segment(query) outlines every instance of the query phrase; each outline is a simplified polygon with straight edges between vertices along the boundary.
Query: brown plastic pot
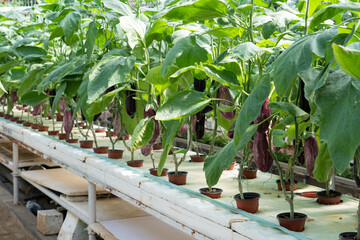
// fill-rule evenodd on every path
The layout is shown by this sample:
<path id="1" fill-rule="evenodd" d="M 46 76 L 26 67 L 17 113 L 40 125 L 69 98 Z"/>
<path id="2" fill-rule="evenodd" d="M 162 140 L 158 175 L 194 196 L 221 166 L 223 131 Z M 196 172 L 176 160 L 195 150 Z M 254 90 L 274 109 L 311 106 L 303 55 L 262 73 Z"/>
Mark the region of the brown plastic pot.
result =
<path id="1" fill-rule="evenodd" d="M 119 140 L 129 140 L 130 136 L 131 135 L 126 134 L 125 136 L 121 136 L 120 135 Z"/>
<path id="2" fill-rule="evenodd" d="M 302 213 L 299 213 L 295 212 L 294 215 L 294 219 L 290 219 L 290 213 L 288 212 L 284 212 L 286 213 L 281 213 L 277 215 L 277 218 L 279 222 L 280 226 L 281 226 L 289 230 L 297 232 L 301 232 L 304 230 L 305 222 L 307 218 L 307 215 Z"/>
<path id="3" fill-rule="evenodd" d="M 22 124 L 24 125 L 23 126 L 27 127 L 31 127 L 32 124 L 30 122 L 26 122 Z"/>
<path id="4" fill-rule="evenodd" d="M 162 144 L 154 144 L 153 146 L 153 150 L 159 150 L 163 149 Z"/>
<path id="5" fill-rule="evenodd" d="M 103 133 L 107 130 L 103 128 L 102 128 L 98 128 L 94 131 L 97 133 Z"/>
<path id="6" fill-rule="evenodd" d="M 0 117 L 4 117 L 4 113 L 2 112 L 0 112 Z"/>
<path id="7" fill-rule="evenodd" d="M 248 192 L 244 193 L 244 199 L 240 198 L 240 194 L 236 194 L 234 197 L 235 201 L 236 199 L 237 208 L 250 213 L 255 213 L 258 211 L 259 205 L 259 199 L 261 196 L 260 194 L 253 192 Z"/>
<path id="8" fill-rule="evenodd" d="M 157 174 L 157 168 L 152 168 L 150 169 L 149 170 L 150 174 L 155 176 L 159 176 Z M 168 171 L 168 170 L 167 168 L 163 168 L 163 169 L 160 176 L 166 176 Z"/>
<path id="9" fill-rule="evenodd" d="M 107 154 L 108 152 L 108 147 L 106 146 L 99 146 L 101 147 L 93 148 L 93 150 L 94 152 L 100 154 Z"/>
<path id="10" fill-rule="evenodd" d="M 16 108 L 21 111 L 23 108 L 23 106 L 17 106 Z"/>
<path id="11" fill-rule="evenodd" d="M 195 155 L 190 155 L 191 160 L 189 161 L 194 162 L 204 162 L 207 156 L 203 154 L 199 154 L 199 156 Z"/>
<path id="12" fill-rule="evenodd" d="M 58 135 L 59 131 L 55 130 L 56 131 L 48 131 L 48 135 L 53 136 L 54 136 Z"/>
<path id="13" fill-rule="evenodd" d="M 230 166 L 229 167 L 229 168 L 223 170 L 229 170 L 227 171 L 233 170 L 235 166 L 235 162 L 232 162 Z"/>
<path id="14" fill-rule="evenodd" d="M 88 149 L 93 148 L 93 141 L 91 140 L 81 140 L 83 141 L 79 141 L 81 149 L 82 148 Z"/>
<path id="15" fill-rule="evenodd" d="M 12 117 L 10 120 L 14 122 L 18 121 L 20 118 L 18 117 Z"/>
<path id="16" fill-rule="evenodd" d="M 133 167 L 142 167 L 143 165 L 144 160 L 135 160 L 131 161 L 128 161 L 126 162 L 128 166 Z"/>
<path id="17" fill-rule="evenodd" d="M 244 168 L 242 172 L 242 178 L 245 179 L 255 179 L 257 176 L 257 169 L 251 169 L 253 168 L 247 169 L 249 168 Z"/>
<path id="18" fill-rule="evenodd" d="M 7 114 L 5 114 L 4 117 L 5 119 L 9 119 L 13 117 L 12 116 Z"/>
<path id="19" fill-rule="evenodd" d="M 38 129 L 38 125 L 34 123 L 31 123 L 31 128 L 34 129 Z"/>
<path id="20" fill-rule="evenodd" d="M 66 139 L 66 142 L 71 143 L 73 144 L 78 143 L 78 139 Z"/>
<path id="21" fill-rule="evenodd" d="M 25 123 L 24 122 L 23 120 L 19 120 L 17 121 L 16 122 L 16 123 L 21 124 Z"/>
<path id="22" fill-rule="evenodd" d="M 279 190 L 281 191 L 282 189 L 280 180 L 279 179 L 277 180 L 276 181 L 278 187 L 278 191 Z M 285 182 L 285 187 L 286 191 L 290 191 L 290 184 L 288 181 L 286 184 Z M 294 180 L 293 190 L 296 190 L 297 188 L 298 181 L 296 180 Z"/>
<path id="23" fill-rule="evenodd" d="M 221 192 L 222 194 L 223 190 L 219 188 L 212 188 L 212 189 L 210 192 L 208 186 L 207 188 L 201 188 L 199 189 L 200 193 L 214 199 L 222 197 L 221 196 Z"/>
<path id="24" fill-rule="evenodd" d="M 49 127 L 50 126 L 38 125 L 38 128 L 40 132 L 48 131 Z"/>
<path id="25" fill-rule="evenodd" d="M 116 150 L 108 150 L 108 157 L 112 159 L 121 159 L 123 155 L 123 150 L 118 150 L 114 149 Z"/>
<path id="26" fill-rule="evenodd" d="M 81 128 L 86 129 L 89 127 L 86 125 L 85 125 Z"/>
<path id="27" fill-rule="evenodd" d="M 86 124 L 83 122 L 78 122 L 77 126 L 82 127 Z"/>
<path id="28" fill-rule="evenodd" d="M 168 172 L 168 176 L 169 182 L 170 182 L 177 185 L 185 185 L 186 183 L 186 179 L 188 172 L 184 171 L 178 171 L 178 173 L 176 176 L 175 171 L 170 171 L 172 172 Z"/>
<path id="29" fill-rule="evenodd" d="M 59 140 L 65 140 L 67 136 L 67 134 L 65 133 L 60 133 L 58 134 Z"/>
<path id="30" fill-rule="evenodd" d="M 316 193 L 316 194 L 318 198 L 318 202 L 319 204 L 330 205 L 335 205 L 340 203 L 341 201 L 341 199 L 342 193 L 337 191 L 330 190 L 330 196 L 326 196 L 326 191 L 321 191 Z"/>
<path id="31" fill-rule="evenodd" d="M 114 137 L 116 136 L 114 132 L 111 132 L 111 136 Z M 106 131 L 106 137 L 109 137 L 109 133 L 110 132 Z"/>
<path id="32" fill-rule="evenodd" d="M 29 109 L 27 108 L 23 111 L 25 112 L 29 112 Z"/>
<path id="33" fill-rule="evenodd" d="M 340 233 L 339 236 L 339 240 L 356 240 L 357 238 L 357 232 L 342 232 L 344 233 Z"/>
<path id="34" fill-rule="evenodd" d="M 61 114 L 57 114 L 56 117 L 56 121 L 59 121 L 57 122 L 62 121 L 63 121 L 63 116 Z"/>

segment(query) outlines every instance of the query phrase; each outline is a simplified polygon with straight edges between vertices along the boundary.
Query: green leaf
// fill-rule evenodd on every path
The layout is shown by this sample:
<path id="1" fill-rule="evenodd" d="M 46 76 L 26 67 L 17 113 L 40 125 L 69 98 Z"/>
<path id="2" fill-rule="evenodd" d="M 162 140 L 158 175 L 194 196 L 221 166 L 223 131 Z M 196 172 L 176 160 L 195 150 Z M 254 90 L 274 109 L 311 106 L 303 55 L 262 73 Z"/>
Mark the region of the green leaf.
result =
<path id="1" fill-rule="evenodd" d="M 135 128 L 135 129 L 131 138 L 131 149 L 135 149 L 140 148 L 146 145 L 152 138 L 155 126 L 153 119 L 149 118 L 147 118 L 140 120 L 140 121 Z"/>
<path id="2" fill-rule="evenodd" d="M 282 98 L 289 90 L 293 81 L 299 72 L 304 71 L 311 66 L 313 59 L 313 53 L 320 57 L 324 57 L 326 47 L 328 44 L 339 31 L 335 28 L 331 29 L 317 32 L 306 36 L 301 38 L 294 43 L 283 52 L 274 62 L 271 66 L 272 71 L 271 73 L 271 77 L 275 84 L 277 94 Z"/>
<path id="3" fill-rule="evenodd" d="M 51 111 L 51 116 L 54 117 L 56 109 L 57 109 L 59 102 L 60 97 L 61 97 L 65 90 L 67 86 L 66 82 L 62 84 L 57 91 L 56 95 L 55 95 Z"/>
<path id="4" fill-rule="evenodd" d="M 331 159 L 328 151 L 328 147 L 326 142 L 323 142 L 320 147 L 317 157 L 315 160 L 313 174 L 317 181 L 322 182 L 326 182 L 328 178 L 329 173 L 333 166 L 333 163 Z"/>
<path id="5" fill-rule="evenodd" d="M 333 4 L 323 8 L 317 12 L 316 13 L 312 19 L 310 23 L 309 27 L 314 29 L 318 25 L 326 20 L 330 19 L 334 17 L 340 13 L 349 10 L 360 11 L 360 3 L 348 3 L 344 2 L 344 3 Z"/>
<path id="6" fill-rule="evenodd" d="M 161 70 L 161 66 L 157 66 L 149 70 L 146 76 L 146 78 L 147 82 L 154 86 L 159 91 L 157 92 L 162 93 L 165 89 L 171 85 L 171 82 L 164 78 L 162 76 L 160 72 Z"/>
<path id="7" fill-rule="evenodd" d="M 137 18 L 133 16 L 123 16 L 119 18 L 120 22 L 119 24 L 125 33 L 127 37 L 129 46 L 133 49 L 138 46 L 138 47 L 142 47 L 141 48 L 145 46 L 145 40 L 146 26 L 144 22 Z"/>
<path id="8" fill-rule="evenodd" d="M 360 112 L 360 108 L 359 104 L 360 98 L 360 82 L 340 70 L 330 74 L 326 83 L 322 88 L 318 89 L 315 95 L 315 102 L 319 109 L 321 114 L 320 133 L 320 140 L 328 142 L 328 150 L 335 167 L 338 171 L 343 172 L 348 166 L 355 153 L 356 149 L 360 143 L 360 130 L 359 126 Z"/>
<path id="9" fill-rule="evenodd" d="M 21 98 L 21 103 L 24 104 L 28 105 L 33 106 L 37 105 L 43 102 L 49 98 L 50 96 L 42 92 L 40 94 L 35 90 L 25 93 Z"/>
<path id="10" fill-rule="evenodd" d="M 191 65 L 195 65 L 196 63 L 205 62 L 209 59 L 209 54 L 207 50 L 199 44 L 195 36 L 189 36 L 184 38 L 179 39 L 175 44 L 170 50 L 161 66 L 161 75 L 165 78 L 171 66 L 176 62 L 176 64 L 179 68 L 183 68 Z"/>
<path id="11" fill-rule="evenodd" d="M 307 113 L 300 108 L 294 104 L 289 102 L 270 102 L 272 103 L 268 103 L 267 106 L 270 107 L 272 111 L 275 110 L 280 110 L 285 111 L 291 115 L 292 116 L 300 117 L 308 115 Z"/>
<path id="12" fill-rule="evenodd" d="M 64 34 L 66 38 L 70 38 L 78 29 L 79 25 L 79 22 L 81 18 L 81 16 L 79 13 L 75 12 L 70 12 L 61 22 L 59 26 L 62 27 Z"/>
<path id="13" fill-rule="evenodd" d="M 11 68 L 15 65 L 16 65 L 16 61 L 9 61 L 9 62 L 2 64 L 0 64 L 0 74 L 2 74 L 9 70 Z"/>
<path id="14" fill-rule="evenodd" d="M 246 42 L 238 45 L 232 49 L 230 51 L 229 58 L 234 59 L 242 60 L 246 61 L 250 59 L 256 55 L 258 53 L 263 51 L 265 50 L 261 48 L 250 42 Z"/>
<path id="15" fill-rule="evenodd" d="M 205 64 L 204 63 L 203 68 L 208 76 L 214 80 L 221 83 L 223 85 L 238 89 L 242 88 L 241 87 L 239 83 L 239 81 L 235 73 L 229 71 L 223 67 L 220 66 L 220 67 L 210 64 Z"/>
<path id="16" fill-rule="evenodd" d="M 35 46 L 21 46 L 17 48 L 16 49 L 17 53 L 23 58 L 35 57 L 39 57 L 47 55 L 47 53 L 43 48 Z"/>
<path id="17" fill-rule="evenodd" d="M 105 7 L 106 7 L 113 10 L 121 15 L 125 16 L 129 16 L 133 15 L 133 14 L 132 10 L 130 6 L 118 0 L 102 0 L 103 3 Z"/>
<path id="18" fill-rule="evenodd" d="M 36 79 L 36 76 L 42 71 L 44 66 L 39 64 L 37 65 L 35 64 L 34 66 L 33 64 L 30 70 L 22 80 L 18 89 L 17 93 L 19 97 L 20 97 L 28 91 L 33 85 Z"/>
<path id="19" fill-rule="evenodd" d="M 240 34 L 241 33 L 241 29 L 236 27 L 226 27 L 222 28 L 219 28 L 210 30 L 205 33 L 216 37 L 227 37 L 233 39 L 237 38 Z"/>
<path id="20" fill-rule="evenodd" d="M 94 46 L 96 41 L 96 37 L 98 32 L 98 30 L 96 26 L 96 22 L 94 21 L 89 24 L 88 31 L 86 35 L 86 40 L 84 46 L 86 49 L 87 57 L 90 59 L 93 52 Z"/>
<path id="21" fill-rule="evenodd" d="M 40 91 L 43 91 L 46 87 L 52 83 L 56 82 L 65 75 L 72 70 L 78 60 L 79 59 L 73 58 L 72 60 L 68 61 L 61 62 L 53 68 L 49 74 L 41 81 L 38 87 L 39 92 Z"/>
<path id="22" fill-rule="evenodd" d="M 196 113 L 203 109 L 211 100 L 210 98 L 206 97 L 204 93 L 196 91 L 190 90 L 184 90 L 179 92 L 170 98 L 159 108 L 155 118 L 158 120 L 165 121 L 179 119 Z"/>
<path id="23" fill-rule="evenodd" d="M 88 108 L 87 111 L 86 111 L 89 116 L 95 116 L 95 115 L 104 111 L 106 107 L 108 107 L 113 100 L 115 96 L 118 92 L 123 90 L 126 87 L 124 86 L 119 88 L 118 88 L 115 90 L 108 93 L 103 96 L 98 100 L 93 101 Z"/>
<path id="24" fill-rule="evenodd" d="M 173 27 L 169 26 L 166 22 L 161 20 L 156 20 L 150 29 L 147 33 L 145 38 L 146 40 L 146 45 L 149 46 L 153 41 L 154 40 L 159 41 L 164 40 L 165 36 L 170 35 L 173 33 Z"/>
<path id="25" fill-rule="evenodd" d="M 124 82 L 126 77 L 134 67 L 135 60 L 134 56 L 127 57 L 112 55 L 105 57 L 98 62 L 94 67 L 92 71 L 89 76 L 88 92 L 88 96 L 87 103 L 90 103 L 95 100 L 110 87 L 116 84 Z"/>
<path id="26" fill-rule="evenodd" d="M 184 4 L 175 7 L 168 11 L 163 17 L 168 20 L 177 21 L 192 21 L 211 20 L 218 17 L 225 17 L 227 12 L 227 7 L 225 3 L 219 0 L 199 0 L 191 4 Z"/>
<path id="27" fill-rule="evenodd" d="M 262 106 L 265 101 L 270 93 L 271 86 L 269 78 L 269 75 L 265 75 L 259 79 L 254 89 L 244 103 L 237 118 L 234 133 L 234 140 L 235 146 L 239 147 L 243 137 L 247 130 L 250 124 L 254 119 L 258 117 Z"/>
<path id="28" fill-rule="evenodd" d="M 273 147 L 280 147 L 282 148 L 287 147 L 287 143 L 285 142 L 284 138 L 287 137 L 287 133 L 282 129 L 274 129 L 273 132 L 273 136 L 272 134 L 273 140 Z"/>
<path id="29" fill-rule="evenodd" d="M 342 70 L 351 76 L 359 80 L 360 80 L 360 51 L 347 48 L 339 45 L 333 44 L 334 55 L 337 62 Z"/>

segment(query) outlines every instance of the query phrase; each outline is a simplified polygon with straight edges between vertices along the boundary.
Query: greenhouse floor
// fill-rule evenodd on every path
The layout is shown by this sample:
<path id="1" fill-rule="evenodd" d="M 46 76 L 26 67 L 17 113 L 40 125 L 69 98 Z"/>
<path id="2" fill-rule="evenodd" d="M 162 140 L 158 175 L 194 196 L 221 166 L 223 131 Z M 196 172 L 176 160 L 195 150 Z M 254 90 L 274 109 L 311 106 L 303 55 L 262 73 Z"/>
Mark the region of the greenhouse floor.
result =
<path id="1" fill-rule="evenodd" d="M 36 217 L 31 214 L 23 205 L 14 205 L 12 195 L 5 189 L 0 185 L 0 211 L 1 215 L 0 220 L 0 240 L 4 240 L 8 239 L 15 240 L 28 240 L 37 239 L 41 240 L 52 239 L 57 239 L 54 236 L 50 237 L 44 237 L 37 232 L 36 225 Z"/>

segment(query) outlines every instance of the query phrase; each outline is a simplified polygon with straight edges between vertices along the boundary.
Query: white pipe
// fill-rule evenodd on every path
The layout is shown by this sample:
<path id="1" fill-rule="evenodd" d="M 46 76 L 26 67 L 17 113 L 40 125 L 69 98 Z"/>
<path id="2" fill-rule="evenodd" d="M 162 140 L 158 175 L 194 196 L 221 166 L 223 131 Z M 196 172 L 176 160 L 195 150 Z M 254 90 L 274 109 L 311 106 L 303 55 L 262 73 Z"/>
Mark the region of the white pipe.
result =
<path id="1" fill-rule="evenodd" d="M 19 187 L 18 183 L 19 171 L 18 157 L 19 155 L 18 148 L 18 144 L 14 143 L 12 144 L 13 152 L 13 174 L 12 172 L 13 178 L 13 196 L 14 204 L 18 204 L 19 202 Z"/>
<path id="2" fill-rule="evenodd" d="M 95 223 L 96 221 L 96 185 L 90 182 L 88 182 L 88 205 L 89 225 Z M 94 232 L 89 228 L 88 229 L 89 240 L 96 240 Z"/>

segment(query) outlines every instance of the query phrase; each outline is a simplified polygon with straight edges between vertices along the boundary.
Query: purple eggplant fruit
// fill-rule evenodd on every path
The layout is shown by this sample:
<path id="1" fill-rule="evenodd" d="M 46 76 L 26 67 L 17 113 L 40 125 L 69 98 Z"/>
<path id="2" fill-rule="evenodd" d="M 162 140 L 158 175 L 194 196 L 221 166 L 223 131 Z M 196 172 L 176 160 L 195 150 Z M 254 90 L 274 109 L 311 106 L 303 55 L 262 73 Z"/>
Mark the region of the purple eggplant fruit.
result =
<path id="1" fill-rule="evenodd" d="M 228 101 L 218 101 L 219 106 L 221 104 L 227 106 L 233 106 L 233 103 L 229 103 L 234 101 L 227 86 L 222 85 L 222 86 L 219 87 L 218 92 L 218 98 L 220 99 L 224 99 Z M 234 110 L 230 112 L 224 112 L 220 111 L 221 115 L 228 120 L 232 120 L 234 118 L 236 111 Z M 229 101 L 231 102 L 228 102 Z"/>
<path id="2" fill-rule="evenodd" d="M 306 165 L 307 173 L 308 175 L 313 176 L 313 172 L 312 174 L 314 168 L 315 160 L 318 154 L 318 143 L 315 136 L 310 136 L 312 137 L 307 138 L 304 143 L 304 156 Z"/>
<path id="3" fill-rule="evenodd" d="M 263 172 L 268 172 L 271 168 L 273 164 L 273 158 L 270 153 L 269 150 L 269 146 L 268 137 L 266 132 L 262 132 L 256 131 L 254 138 L 253 150 L 253 154 L 255 162 L 259 170 Z"/>

